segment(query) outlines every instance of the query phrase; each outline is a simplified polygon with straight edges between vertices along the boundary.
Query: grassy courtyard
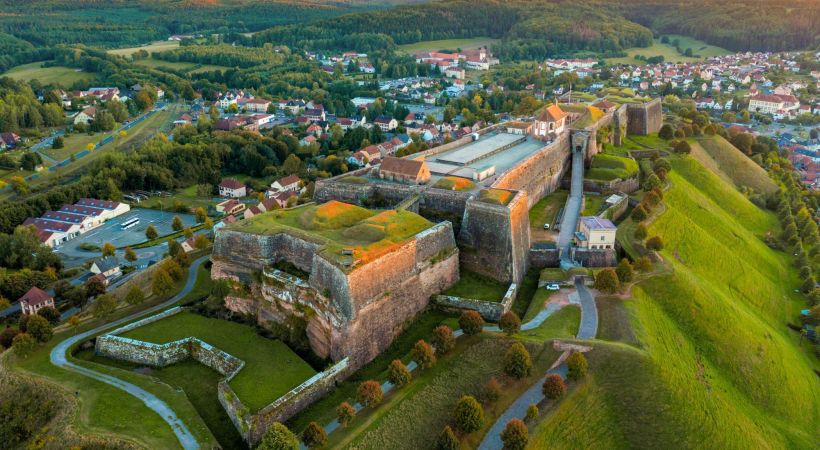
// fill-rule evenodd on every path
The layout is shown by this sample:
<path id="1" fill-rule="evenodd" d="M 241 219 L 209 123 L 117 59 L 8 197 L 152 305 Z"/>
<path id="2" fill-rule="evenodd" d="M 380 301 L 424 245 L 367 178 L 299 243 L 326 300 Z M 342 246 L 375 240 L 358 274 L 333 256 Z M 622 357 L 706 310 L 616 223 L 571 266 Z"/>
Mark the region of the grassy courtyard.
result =
<path id="1" fill-rule="evenodd" d="M 549 223 L 552 229 L 555 225 L 555 218 L 559 211 L 566 203 L 569 192 L 565 190 L 557 190 L 538 201 L 529 211 L 529 219 L 531 230 L 531 234 L 533 242 L 551 240 L 552 234 L 543 227 L 545 223 Z"/>
<path id="2" fill-rule="evenodd" d="M 625 179 L 633 177 L 637 175 L 639 170 L 638 163 L 633 159 L 605 153 L 599 153 L 592 157 L 591 168 L 585 175 L 586 179 L 608 181 L 616 179 Z"/>
<path id="3" fill-rule="evenodd" d="M 501 301 L 509 287 L 509 284 L 499 282 L 488 277 L 469 271 L 462 269 L 460 274 L 460 278 L 458 282 L 443 292 L 444 295 L 448 295 L 478 300 L 497 302 Z"/>
<path id="4" fill-rule="evenodd" d="M 196 337 L 244 361 L 245 367 L 230 381 L 230 385 L 246 406 L 253 411 L 259 410 L 316 373 L 312 368 L 280 341 L 263 338 L 252 328 L 238 323 L 204 317 L 190 312 L 183 312 L 125 333 L 123 337 L 161 344 L 189 337 Z M 270 377 L 274 372 L 276 377 Z"/>
<path id="5" fill-rule="evenodd" d="M 43 84 L 58 84 L 67 88 L 77 82 L 84 82 L 94 80 L 96 75 L 89 72 L 85 72 L 80 69 L 59 66 L 49 67 L 42 67 L 43 62 L 35 62 L 14 67 L 1 75 L 17 80 L 23 80 L 30 81 L 35 79 L 39 81 Z"/>

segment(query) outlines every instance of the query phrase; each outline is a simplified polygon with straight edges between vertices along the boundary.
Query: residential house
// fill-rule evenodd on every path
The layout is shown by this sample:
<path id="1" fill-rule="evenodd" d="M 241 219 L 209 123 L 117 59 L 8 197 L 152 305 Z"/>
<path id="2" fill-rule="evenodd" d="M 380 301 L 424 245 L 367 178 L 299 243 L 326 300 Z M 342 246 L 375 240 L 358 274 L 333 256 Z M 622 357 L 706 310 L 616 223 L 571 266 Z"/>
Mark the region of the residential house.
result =
<path id="1" fill-rule="evenodd" d="M 605 113 L 611 113 L 615 111 L 619 106 L 605 98 L 591 105 L 601 110 Z"/>
<path id="2" fill-rule="evenodd" d="M 249 112 L 263 113 L 267 113 L 269 108 L 272 103 L 271 101 L 262 99 L 250 99 L 244 102 L 244 108 Z"/>
<path id="3" fill-rule="evenodd" d="M 93 263 L 90 269 L 90 273 L 101 275 L 105 280 L 107 285 L 109 280 L 116 278 L 122 275 L 121 265 L 117 257 L 113 256 L 109 256 L 98 260 Z"/>
<path id="4" fill-rule="evenodd" d="M 426 184 L 430 179 L 431 175 L 426 163 L 423 159 L 416 160 L 412 159 L 405 159 L 387 156 L 382 161 L 379 167 L 379 177 L 387 180 L 409 184 Z"/>
<path id="5" fill-rule="evenodd" d="M 181 243 L 181 247 L 185 253 L 189 253 L 195 250 L 196 250 L 196 245 L 195 236 L 191 236 L 185 240 Z M 227 216 L 230 217 L 234 217 L 232 216 Z"/>
<path id="6" fill-rule="evenodd" d="M 513 121 L 505 124 L 504 125 L 506 128 L 507 133 L 521 135 L 528 135 L 532 132 L 532 128 L 533 124 L 531 122 L 517 121 Z"/>
<path id="7" fill-rule="evenodd" d="M 295 175 L 289 175 L 273 182 L 271 185 L 271 189 L 276 192 L 298 192 L 300 189 L 300 183 L 301 181 L 299 177 Z"/>
<path id="8" fill-rule="evenodd" d="M 89 125 L 94 119 L 98 110 L 94 107 L 87 107 L 75 115 L 72 123 L 76 125 L 80 124 Z"/>
<path id="9" fill-rule="evenodd" d="M 222 197 L 234 198 L 238 198 L 243 197 L 247 195 L 247 190 L 245 184 L 233 178 L 229 178 L 222 181 L 219 185 L 219 195 Z"/>
<path id="10" fill-rule="evenodd" d="M 14 133 L 9 132 L 0 133 L 0 149 L 10 149 L 15 147 L 21 140 L 20 136 Z"/>
<path id="11" fill-rule="evenodd" d="M 41 309 L 45 307 L 55 307 L 54 297 L 38 287 L 34 286 L 27 291 L 19 300 L 21 308 L 23 314 L 31 315 L 36 313 Z"/>
<path id="12" fill-rule="evenodd" d="M 234 199 L 229 199 L 220 203 L 215 206 L 216 211 L 225 215 L 232 215 L 242 211 L 246 208 L 246 205 Z"/>
<path id="13" fill-rule="evenodd" d="M 394 118 L 387 116 L 382 115 L 378 117 L 374 120 L 374 124 L 378 126 L 383 131 L 389 131 L 394 129 L 398 126 L 398 122 Z"/>

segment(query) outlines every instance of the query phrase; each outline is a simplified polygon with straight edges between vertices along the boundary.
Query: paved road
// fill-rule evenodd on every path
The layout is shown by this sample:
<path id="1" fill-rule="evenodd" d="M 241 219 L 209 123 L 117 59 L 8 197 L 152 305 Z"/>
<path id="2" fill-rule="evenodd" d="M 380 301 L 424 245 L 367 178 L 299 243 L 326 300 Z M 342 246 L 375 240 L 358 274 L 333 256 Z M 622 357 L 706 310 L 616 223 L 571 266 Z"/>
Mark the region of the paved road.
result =
<path id="1" fill-rule="evenodd" d="M 145 310 L 103 325 L 88 331 L 69 337 L 53 348 L 50 358 L 52 364 L 67 370 L 73 371 L 108 384 L 124 391 L 142 400 L 144 404 L 154 411 L 167 422 L 176 435 L 182 447 L 187 450 L 200 448 L 199 444 L 183 422 L 167 404 L 152 394 L 135 385 L 106 374 L 95 371 L 68 361 L 67 354 L 71 346 L 89 337 L 132 320 L 138 317 L 149 314 L 168 307 L 180 300 L 192 290 L 196 281 L 196 273 L 198 269 L 209 257 L 205 256 L 194 261 L 191 265 L 188 272 L 188 279 L 182 291 L 167 301 Z"/>
<path id="2" fill-rule="evenodd" d="M 564 379 L 567 375 L 567 365 L 563 363 L 549 371 L 523 394 L 499 417 L 485 436 L 478 450 L 501 450 L 503 446 L 500 436 L 508 421 L 514 418 L 523 419 L 530 404 L 537 404 L 544 400 L 541 388 L 547 376 L 558 373 Z M 581 319 L 577 339 L 593 339 L 597 333 L 598 316 L 594 298 L 584 284 L 583 277 L 576 277 L 575 285 L 578 301 L 581 307 Z M 539 315 L 550 310 L 550 304 Z M 522 325 L 522 330 L 531 323 Z M 546 314 L 548 318 L 551 312 Z"/>
<path id="3" fill-rule="evenodd" d="M 562 261 L 568 260 L 570 246 L 579 218 L 583 201 L 584 151 L 573 151 L 572 160 L 571 187 L 570 194 L 567 200 L 562 219 L 558 239 L 558 247 L 561 251 Z"/>

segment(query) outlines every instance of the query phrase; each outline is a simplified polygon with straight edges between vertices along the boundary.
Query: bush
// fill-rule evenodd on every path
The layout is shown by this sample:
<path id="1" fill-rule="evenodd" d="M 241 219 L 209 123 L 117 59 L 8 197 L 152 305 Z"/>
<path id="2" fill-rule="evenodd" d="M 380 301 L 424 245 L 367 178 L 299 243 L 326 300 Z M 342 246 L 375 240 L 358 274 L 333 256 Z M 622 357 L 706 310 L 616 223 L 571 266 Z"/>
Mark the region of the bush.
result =
<path id="1" fill-rule="evenodd" d="M 663 139 L 668 140 L 672 139 L 673 136 L 674 138 L 674 131 L 673 127 L 669 124 L 664 124 L 659 131 L 658 136 Z"/>
<path id="2" fill-rule="evenodd" d="M 103 257 L 114 256 L 116 252 L 116 247 L 112 244 L 109 242 L 105 242 L 107 243 L 104 243 L 101 249 L 101 253 Z"/>
<path id="3" fill-rule="evenodd" d="M 542 386 L 542 392 L 544 396 L 548 399 L 553 400 L 560 398 L 564 394 L 566 390 L 566 386 L 561 376 L 556 374 L 552 374 L 547 377 Z"/>
<path id="4" fill-rule="evenodd" d="M 462 313 L 459 319 L 459 325 L 464 333 L 464 334 L 469 336 L 479 334 L 482 330 L 484 325 L 484 321 L 481 315 L 476 311 L 469 310 Z"/>
<path id="5" fill-rule="evenodd" d="M 508 350 L 505 356 L 504 369 L 505 373 L 518 379 L 520 379 L 530 374 L 532 368 L 532 364 L 530 354 L 520 342 L 515 342 Z"/>
<path id="6" fill-rule="evenodd" d="M 633 235 L 635 239 L 639 241 L 643 241 L 647 236 L 648 233 L 647 228 L 643 223 L 638 223 L 634 231 Z"/>
<path id="7" fill-rule="evenodd" d="M 571 380 L 576 381 L 586 376 L 588 369 L 588 363 L 583 353 L 577 352 L 573 352 L 566 361 L 568 369 L 568 378 Z"/>
<path id="8" fill-rule="evenodd" d="M 158 233 L 156 229 L 153 225 L 154 224 L 149 224 L 147 228 L 146 227 L 145 235 L 148 240 L 152 240 L 157 238 L 158 237 Z"/>
<path id="9" fill-rule="evenodd" d="M 643 189 L 649 191 L 656 187 L 659 187 L 662 183 L 660 179 L 657 174 L 653 173 L 648 176 L 644 182 Z"/>
<path id="10" fill-rule="evenodd" d="M 47 342 L 53 335 L 53 330 L 52 326 L 46 318 L 35 314 L 30 316 L 28 320 L 26 333 L 27 333 L 39 342 Z"/>
<path id="11" fill-rule="evenodd" d="M 347 402 L 342 402 L 336 409 L 336 414 L 338 422 L 344 427 L 345 427 L 355 418 L 356 412 L 355 408 Z"/>
<path id="12" fill-rule="evenodd" d="M 438 438 L 436 445 L 436 450 L 456 450 L 460 447 L 460 443 L 458 438 L 449 426 L 445 426 Z"/>
<path id="13" fill-rule="evenodd" d="M 418 365 L 420 369 L 426 369 L 433 366 L 436 360 L 432 347 L 428 343 L 423 340 L 419 340 L 414 346 L 412 352 L 412 358 Z"/>
<path id="14" fill-rule="evenodd" d="M 136 252 L 129 246 L 125 248 L 124 253 L 124 257 L 127 261 L 132 262 L 136 261 L 138 258 Z"/>
<path id="15" fill-rule="evenodd" d="M 175 231 L 179 231 L 183 229 L 184 227 L 182 220 L 178 215 L 175 215 L 172 220 L 172 229 Z"/>
<path id="16" fill-rule="evenodd" d="M 304 445 L 310 448 L 316 448 L 325 446 L 328 442 L 328 438 L 324 429 L 316 421 L 311 421 L 302 433 L 302 441 Z"/>
<path id="17" fill-rule="evenodd" d="M 649 238 L 646 243 L 647 248 L 651 250 L 659 251 L 663 249 L 663 242 L 661 237 L 659 236 L 654 236 L 650 238 Z"/>
<path id="18" fill-rule="evenodd" d="M 37 342 L 32 336 L 27 333 L 19 333 L 13 338 L 12 345 L 13 350 L 18 357 L 24 358 L 29 356 L 36 348 Z"/>
<path id="19" fill-rule="evenodd" d="M 145 296 L 142 290 L 139 286 L 133 285 L 129 290 L 124 299 L 127 304 L 132 305 L 140 304 L 145 300 Z"/>
<path id="20" fill-rule="evenodd" d="M 632 280 L 633 276 L 633 267 L 627 259 L 623 258 L 619 263 L 616 268 L 616 273 L 619 280 L 622 283 L 628 282 Z"/>
<path id="21" fill-rule="evenodd" d="M 484 412 L 482 406 L 474 397 L 465 395 L 457 403 L 453 413 L 453 420 L 457 427 L 464 433 L 470 433 L 478 430 L 483 426 L 484 420 Z"/>
<path id="22" fill-rule="evenodd" d="M 89 298 L 98 296 L 104 294 L 106 291 L 106 287 L 102 280 L 96 277 L 92 277 L 87 280 L 85 284 L 85 293 Z"/>
<path id="23" fill-rule="evenodd" d="M 530 422 L 531 422 L 537 419 L 539 415 L 539 410 L 536 404 L 530 404 L 527 409 L 525 417 L 525 421 Z"/>
<path id="24" fill-rule="evenodd" d="M 528 442 L 528 429 L 525 423 L 519 419 L 511 419 L 506 425 L 501 434 L 501 439 L 504 445 L 504 450 L 523 450 L 526 446 Z"/>
<path id="25" fill-rule="evenodd" d="M 436 349 L 436 351 L 440 356 L 450 352 L 455 347 L 455 338 L 452 329 L 446 325 L 440 325 L 433 331 L 432 344 Z"/>
<path id="26" fill-rule="evenodd" d="M 631 214 L 631 218 L 636 222 L 640 222 L 644 220 L 648 217 L 648 212 L 642 204 L 638 204 L 633 210 Z"/>
<path id="27" fill-rule="evenodd" d="M 605 268 L 599 272 L 595 279 L 594 288 L 606 293 L 614 293 L 620 290 L 620 284 L 619 279 L 615 271 L 611 268 Z"/>
<path id="28" fill-rule="evenodd" d="M 14 339 L 17 335 L 21 333 L 18 329 L 13 328 L 8 325 L 0 334 L 0 347 L 5 348 L 11 348 Z"/>
<path id="29" fill-rule="evenodd" d="M 394 359 L 391 363 L 388 368 L 388 378 L 391 383 L 398 387 L 404 386 L 410 382 L 412 378 L 411 372 L 408 369 L 399 359 Z"/>
<path id="30" fill-rule="evenodd" d="M 508 311 L 502 315 L 499 321 L 499 325 L 500 329 L 506 333 L 507 335 L 511 335 L 519 332 L 520 330 L 521 322 L 518 316 L 512 311 Z"/>
<path id="31" fill-rule="evenodd" d="M 265 433 L 256 449 L 259 450 L 299 450 L 300 447 L 298 438 L 284 425 L 276 421 Z"/>
<path id="32" fill-rule="evenodd" d="M 490 403 L 497 401 L 501 395 L 501 385 L 494 376 L 483 386 L 482 393 L 482 397 L 485 402 Z"/>
<path id="33" fill-rule="evenodd" d="M 47 306 L 38 310 L 36 314 L 46 319 L 51 325 L 55 325 L 59 324 L 61 315 L 57 309 L 51 306 Z"/>
<path id="34" fill-rule="evenodd" d="M 691 153 L 691 148 L 690 144 L 686 141 L 682 140 L 675 144 L 674 149 L 676 153 L 684 154 L 688 154 Z"/>
<path id="35" fill-rule="evenodd" d="M 642 256 L 635 261 L 634 268 L 641 272 L 648 272 L 652 270 L 653 266 L 651 260 L 646 256 Z"/>
<path id="36" fill-rule="evenodd" d="M 366 407 L 378 405 L 383 400 L 383 393 L 380 385 L 377 381 L 371 380 L 367 380 L 360 384 L 357 390 L 357 401 Z"/>

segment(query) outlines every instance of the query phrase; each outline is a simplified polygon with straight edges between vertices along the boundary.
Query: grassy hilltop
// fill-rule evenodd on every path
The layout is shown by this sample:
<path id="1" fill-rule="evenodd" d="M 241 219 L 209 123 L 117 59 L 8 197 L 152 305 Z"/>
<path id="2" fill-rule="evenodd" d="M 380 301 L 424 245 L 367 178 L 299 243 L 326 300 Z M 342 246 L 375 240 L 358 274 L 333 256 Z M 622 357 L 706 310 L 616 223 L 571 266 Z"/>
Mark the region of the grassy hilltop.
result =
<path id="1" fill-rule="evenodd" d="M 775 215 L 757 208 L 723 178 L 709 171 L 694 158 L 672 159 L 671 186 L 665 197 L 666 211 L 650 226 L 649 235 L 661 235 L 666 245 L 661 253 L 672 272 L 645 280 L 634 287 L 631 300 L 602 302 L 601 341 L 589 356 L 592 376 L 559 405 L 532 433 L 530 448 L 813 448 L 820 433 L 820 388 L 809 357 L 798 348 L 796 334 L 789 334 L 785 324 L 801 304 L 793 290 L 800 282 L 786 255 L 768 248 L 761 238 L 766 232 L 779 230 Z"/>

